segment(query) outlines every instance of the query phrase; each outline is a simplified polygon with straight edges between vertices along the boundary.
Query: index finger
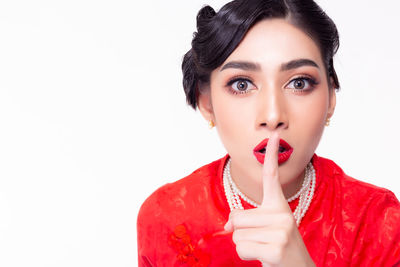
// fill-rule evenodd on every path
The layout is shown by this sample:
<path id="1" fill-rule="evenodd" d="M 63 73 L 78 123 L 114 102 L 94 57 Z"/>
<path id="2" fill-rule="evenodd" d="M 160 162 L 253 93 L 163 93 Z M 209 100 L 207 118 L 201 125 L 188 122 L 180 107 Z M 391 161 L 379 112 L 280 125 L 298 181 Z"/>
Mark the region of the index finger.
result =
<path id="1" fill-rule="evenodd" d="M 278 133 L 274 132 L 270 137 L 267 144 L 264 161 L 262 174 L 263 176 L 263 200 L 261 206 L 265 207 L 273 205 L 275 206 L 277 205 L 281 206 L 283 202 L 287 206 L 287 202 L 284 196 L 281 185 L 279 180 L 278 163 L 278 159 L 279 143 L 280 139 Z"/>

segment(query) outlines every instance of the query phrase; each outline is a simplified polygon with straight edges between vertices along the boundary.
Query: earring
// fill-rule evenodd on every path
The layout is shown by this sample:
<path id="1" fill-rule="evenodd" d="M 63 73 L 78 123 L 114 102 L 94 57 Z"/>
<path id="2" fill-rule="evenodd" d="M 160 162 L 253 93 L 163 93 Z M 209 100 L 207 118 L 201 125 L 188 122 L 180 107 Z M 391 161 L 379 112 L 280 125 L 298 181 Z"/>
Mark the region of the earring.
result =
<path id="1" fill-rule="evenodd" d="M 330 118 L 329 117 L 326 119 L 325 126 L 329 126 L 330 124 Z"/>
<path id="2" fill-rule="evenodd" d="M 211 118 L 209 121 L 209 129 L 211 129 L 215 126 L 213 121 Z"/>

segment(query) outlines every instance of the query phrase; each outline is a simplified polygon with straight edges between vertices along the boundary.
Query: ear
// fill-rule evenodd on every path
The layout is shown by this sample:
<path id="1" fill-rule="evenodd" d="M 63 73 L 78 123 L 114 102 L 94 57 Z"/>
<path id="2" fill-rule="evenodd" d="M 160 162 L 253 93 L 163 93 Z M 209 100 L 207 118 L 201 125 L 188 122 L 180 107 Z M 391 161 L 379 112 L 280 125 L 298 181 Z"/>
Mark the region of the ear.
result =
<path id="1" fill-rule="evenodd" d="M 331 118 L 334 113 L 336 105 L 336 89 L 332 87 L 330 88 L 329 89 L 329 102 L 327 118 Z M 334 79 L 330 78 L 331 85 L 334 85 L 333 80 Z"/>
<path id="2" fill-rule="evenodd" d="M 207 90 L 201 91 L 200 90 L 198 97 L 198 107 L 203 117 L 208 121 L 212 120 L 216 125 L 212 106 L 210 89 Z"/>

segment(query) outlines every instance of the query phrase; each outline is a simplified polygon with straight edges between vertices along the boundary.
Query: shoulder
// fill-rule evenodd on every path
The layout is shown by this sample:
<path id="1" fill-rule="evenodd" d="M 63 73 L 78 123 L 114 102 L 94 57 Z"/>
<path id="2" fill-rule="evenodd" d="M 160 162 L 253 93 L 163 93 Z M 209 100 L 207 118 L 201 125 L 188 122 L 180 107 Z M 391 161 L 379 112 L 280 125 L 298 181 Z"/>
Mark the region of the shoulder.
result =
<path id="1" fill-rule="evenodd" d="M 364 204 L 373 200 L 382 199 L 387 199 L 388 202 L 396 206 L 400 204 L 393 192 L 388 189 L 354 178 L 348 175 L 333 161 L 324 157 L 314 156 L 313 160 L 318 166 L 319 172 L 322 177 L 323 175 L 324 182 L 328 182 L 329 186 L 334 186 L 337 193 L 341 194 L 350 201 L 363 201 Z"/>
<path id="2" fill-rule="evenodd" d="M 210 212 L 210 209 L 205 208 L 205 205 L 210 205 L 210 185 L 213 178 L 217 177 L 218 172 L 226 156 L 199 168 L 187 176 L 175 182 L 166 184 L 160 187 L 147 198 L 141 206 L 137 219 L 137 234 L 139 262 L 143 261 L 152 263 L 154 266 L 158 263 L 176 260 L 176 254 L 169 245 L 171 241 L 168 239 L 171 235 L 176 227 L 189 220 L 198 222 L 207 217 L 203 212 Z M 145 264 L 138 264 L 141 266 L 148 266 Z"/>
<path id="3" fill-rule="evenodd" d="M 320 171 L 326 192 L 331 191 L 330 195 L 334 197 L 324 199 L 330 199 L 337 210 L 336 222 L 344 227 L 347 240 L 351 235 L 355 237 L 357 241 L 353 247 L 352 256 L 352 261 L 356 266 L 364 265 L 367 260 L 376 261 L 382 263 L 378 266 L 392 266 L 392 264 L 400 261 L 400 227 L 400 203 L 393 192 L 385 188 L 374 185 L 354 178 L 348 175 L 335 163 L 331 160 L 320 157 L 316 157 L 316 163 Z M 373 255 L 374 258 L 370 258 L 365 255 Z M 377 252 L 380 253 L 379 259 Z"/>
<path id="4" fill-rule="evenodd" d="M 363 228 L 366 222 L 369 221 L 374 224 L 381 223 L 384 229 L 392 224 L 391 231 L 397 232 L 396 235 L 400 233 L 400 224 L 396 223 L 400 221 L 400 203 L 393 192 L 385 188 L 374 185 L 354 178 L 348 175 L 335 163 L 331 160 L 320 157 L 315 157 L 316 170 L 320 177 L 321 181 L 324 201 L 330 200 L 332 204 L 337 210 L 341 217 L 346 223 L 351 222 Z"/>
<path id="5" fill-rule="evenodd" d="M 351 257 L 352 266 L 392 266 L 397 263 L 400 263 L 400 229 L 400 203 L 393 192 L 387 189 L 356 179 L 348 175 L 333 161 L 322 157 L 314 156 L 314 161 L 317 174 L 321 181 L 322 189 L 322 197 L 329 207 L 334 207 L 335 211 L 332 213 L 334 218 L 335 238 L 344 242 L 351 242 L 347 245 L 352 248 L 347 252 Z M 339 237 L 342 233 L 343 237 Z"/>
<path id="6" fill-rule="evenodd" d="M 186 205 L 193 206 L 197 200 L 201 200 L 203 196 L 209 193 L 211 179 L 215 178 L 221 165 L 226 157 L 218 159 L 197 169 L 185 177 L 174 182 L 163 185 L 154 192 L 145 200 L 140 209 L 138 216 L 138 224 L 142 218 L 150 216 L 155 219 L 166 215 L 170 216 L 173 212 L 181 212 L 186 209 L 191 208 Z"/>

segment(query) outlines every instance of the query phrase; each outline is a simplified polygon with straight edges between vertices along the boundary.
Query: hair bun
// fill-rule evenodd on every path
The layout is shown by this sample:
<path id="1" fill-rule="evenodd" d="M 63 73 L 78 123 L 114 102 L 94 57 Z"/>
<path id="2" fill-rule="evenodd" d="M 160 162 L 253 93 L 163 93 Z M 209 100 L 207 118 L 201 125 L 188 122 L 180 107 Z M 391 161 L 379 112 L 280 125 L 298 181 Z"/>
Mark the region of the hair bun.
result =
<path id="1" fill-rule="evenodd" d="M 197 69 L 194 61 L 192 48 L 183 56 L 182 66 L 183 82 L 183 86 L 185 93 L 187 97 L 187 103 L 193 107 L 195 109 L 196 109 L 197 103 L 197 91 L 196 89 L 198 80 Z"/>
<path id="2" fill-rule="evenodd" d="M 207 5 L 200 9 L 197 15 L 197 23 L 198 25 L 202 23 L 205 20 L 209 20 L 215 16 L 216 14 L 215 10 L 211 7 L 211 6 Z"/>

